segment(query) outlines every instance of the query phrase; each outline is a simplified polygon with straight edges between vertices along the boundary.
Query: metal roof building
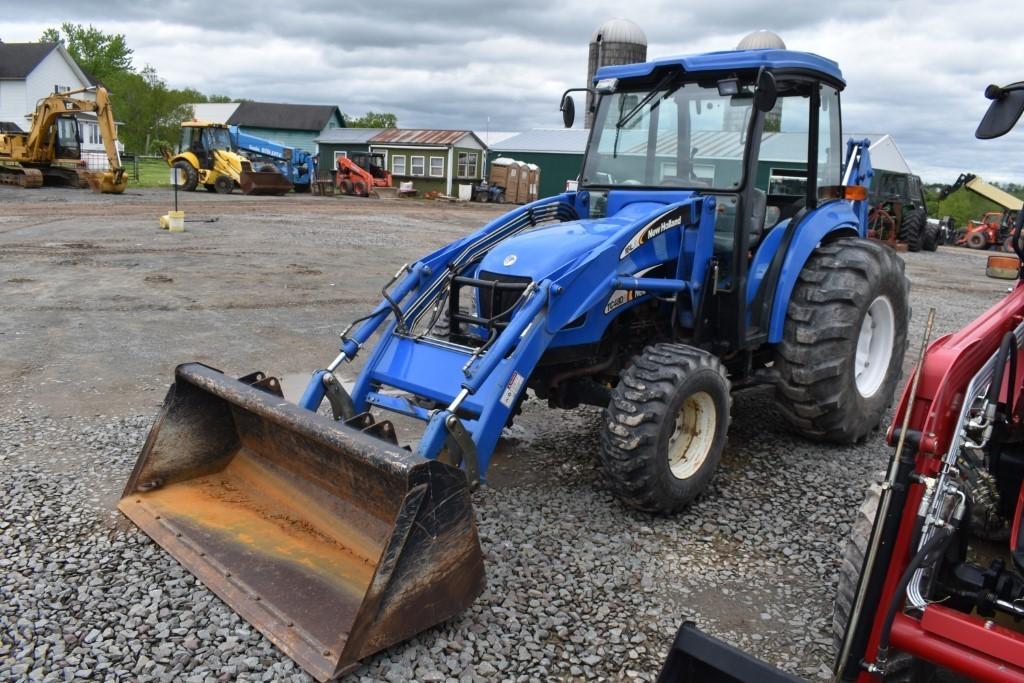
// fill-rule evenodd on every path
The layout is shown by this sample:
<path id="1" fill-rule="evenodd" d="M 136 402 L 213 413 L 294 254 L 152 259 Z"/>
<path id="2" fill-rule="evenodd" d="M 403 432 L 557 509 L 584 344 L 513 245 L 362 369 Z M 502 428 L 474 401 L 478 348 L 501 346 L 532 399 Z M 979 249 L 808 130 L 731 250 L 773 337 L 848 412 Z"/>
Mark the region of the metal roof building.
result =
<path id="1" fill-rule="evenodd" d="M 541 168 L 539 197 L 553 196 L 565 191 L 567 181 L 575 180 L 580 172 L 590 130 L 579 128 L 567 129 L 563 128 L 549 129 L 544 128 L 526 131 L 491 145 L 488 157 L 492 160 L 499 157 L 510 157 L 522 162 L 536 164 Z"/>
<path id="2" fill-rule="evenodd" d="M 317 152 L 316 138 L 331 130 L 345 126 L 344 118 L 336 105 L 319 105 L 257 102 L 230 102 L 226 103 L 195 103 L 191 104 L 195 119 L 237 126 L 246 133 L 282 144 L 311 152 Z"/>
<path id="3" fill-rule="evenodd" d="M 449 195 L 455 194 L 455 185 L 478 183 L 483 176 L 485 146 L 475 133 L 467 130 L 400 129 L 369 129 L 347 128 L 326 131 L 316 139 L 320 149 L 322 167 L 334 167 L 339 157 L 358 152 L 371 152 L 383 155 L 385 168 L 391 172 L 395 183 L 412 181 L 419 192 L 437 191 Z"/>

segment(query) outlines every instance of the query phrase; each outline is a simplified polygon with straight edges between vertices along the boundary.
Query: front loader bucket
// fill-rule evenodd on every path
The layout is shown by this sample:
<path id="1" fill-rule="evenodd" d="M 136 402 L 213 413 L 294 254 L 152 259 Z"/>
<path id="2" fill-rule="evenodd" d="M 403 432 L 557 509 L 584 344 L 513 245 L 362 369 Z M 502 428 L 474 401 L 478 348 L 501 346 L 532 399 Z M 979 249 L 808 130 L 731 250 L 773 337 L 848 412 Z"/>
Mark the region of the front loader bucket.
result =
<path id="1" fill-rule="evenodd" d="M 239 182 L 243 195 L 284 195 L 294 187 L 292 182 L 282 173 L 275 171 L 241 171 Z"/>
<path id="2" fill-rule="evenodd" d="M 315 678 L 323 682 L 355 668 L 360 659 L 456 615 L 471 604 L 484 587 L 483 563 L 465 473 L 438 461 L 427 460 L 284 401 L 276 380 L 255 374 L 238 381 L 197 363 L 178 366 L 176 376 L 117 507 L 205 584 Z"/>

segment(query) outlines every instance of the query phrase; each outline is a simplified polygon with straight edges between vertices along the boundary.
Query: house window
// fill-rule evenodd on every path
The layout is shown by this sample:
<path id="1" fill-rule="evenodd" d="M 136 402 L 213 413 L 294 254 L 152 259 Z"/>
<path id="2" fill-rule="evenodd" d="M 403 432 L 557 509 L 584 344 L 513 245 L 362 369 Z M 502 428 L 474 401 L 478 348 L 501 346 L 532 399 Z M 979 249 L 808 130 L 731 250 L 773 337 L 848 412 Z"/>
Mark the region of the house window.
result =
<path id="1" fill-rule="evenodd" d="M 421 176 L 425 175 L 425 156 L 411 156 L 410 159 L 411 171 L 410 175 L 415 176 Z"/>
<path id="2" fill-rule="evenodd" d="M 335 151 L 334 156 L 334 169 L 337 170 L 338 168 L 338 160 L 341 158 L 347 158 L 348 156 L 347 151 Z"/>
<path id="3" fill-rule="evenodd" d="M 406 175 L 406 159 L 405 155 L 392 155 L 391 162 L 391 170 L 394 175 Z"/>
<path id="4" fill-rule="evenodd" d="M 444 177 L 444 159 L 441 157 L 430 157 L 430 177 Z"/>
<path id="5" fill-rule="evenodd" d="M 461 178 L 476 178 L 478 175 L 478 155 L 474 153 L 459 152 L 458 157 L 458 176 Z"/>

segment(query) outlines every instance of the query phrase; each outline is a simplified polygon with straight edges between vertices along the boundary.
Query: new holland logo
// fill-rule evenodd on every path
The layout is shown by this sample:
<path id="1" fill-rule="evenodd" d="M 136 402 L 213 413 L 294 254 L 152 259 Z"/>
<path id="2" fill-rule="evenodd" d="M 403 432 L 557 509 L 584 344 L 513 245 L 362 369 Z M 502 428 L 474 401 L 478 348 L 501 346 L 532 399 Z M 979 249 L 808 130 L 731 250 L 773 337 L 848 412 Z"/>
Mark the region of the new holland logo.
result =
<path id="1" fill-rule="evenodd" d="M 631 253 L 644 244 L 671 229 L 680 226 L 683 221 L 682 216 L 678 215 L 676 216 L 662 217 L 649 224 L 636 233 L 623 249 L 620 255 L 620 260 L 624 259 Z"/>
<path id="2" fill-rule="evenodd" d="M 509 254 L 511 255 L 506 256 L 502 263 L 506 267 L 512 266 L 517 260 L 517 256 L 513 254 Z"/>

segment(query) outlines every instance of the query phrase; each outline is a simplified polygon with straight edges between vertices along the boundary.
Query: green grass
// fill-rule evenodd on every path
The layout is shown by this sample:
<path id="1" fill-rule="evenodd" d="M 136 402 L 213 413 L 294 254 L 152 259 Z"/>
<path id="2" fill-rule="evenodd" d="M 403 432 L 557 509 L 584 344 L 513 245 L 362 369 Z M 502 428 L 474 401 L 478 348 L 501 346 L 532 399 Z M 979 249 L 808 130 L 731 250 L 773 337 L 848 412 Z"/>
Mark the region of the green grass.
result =
<path id="1" fill-rule="evenodd" d="M 157 187 L 170 188 L 170 169 L 163 159 L 153 159 L 148 158 L 139 160 L 139 181 L 131 180 L 130 185 L 137 187 L 145 187 L 152 188 Z"/>

